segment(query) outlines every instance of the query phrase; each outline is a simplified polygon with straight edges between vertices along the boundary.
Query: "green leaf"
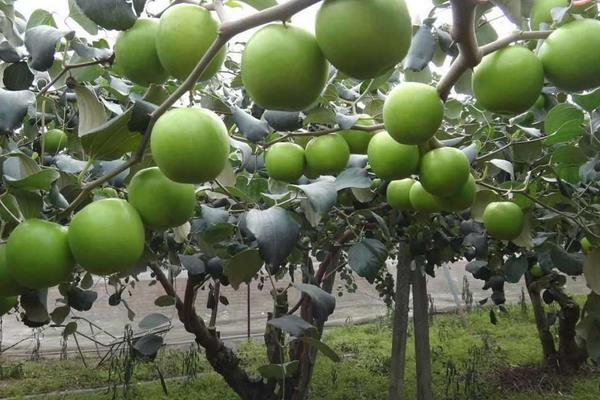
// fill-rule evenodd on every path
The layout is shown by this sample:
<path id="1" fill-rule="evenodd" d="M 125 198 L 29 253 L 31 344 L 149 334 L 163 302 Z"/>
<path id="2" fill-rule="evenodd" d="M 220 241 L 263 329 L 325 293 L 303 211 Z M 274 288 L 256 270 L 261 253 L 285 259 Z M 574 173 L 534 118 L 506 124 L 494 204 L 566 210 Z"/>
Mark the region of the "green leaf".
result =
<path id="1" fill-rule="evenodd" d="M 316 328 L 312 325 L 300 317 L 296 315 L 286 315 L 282 317 L 269 320 L 267 323 L 268 324 L 285 332 L 295 337 L 300 337 L 306 335 L 313 336 L 316 332 Z"/>
<path id="2" fill-rule="evenodd" d="M 90 158 L 97 160 L 117 160 L 127 153 L 133 151 L 138 147 L 142 137 L 139 133 L 131 132 L 128 127 L 132 114 L 132 107 L 125 112 L 117 117 L 111 119 L 104 124 L 90 131 L 81 137 L 81 142 L 84 149 Z"/>
<path id="3" fill-rule="evenodd" d="M 304 336 L 297 339 L 299 341 L 301 341 L 309 345 L 314 347 L 321 352 L 331 360 L 336 363 L 341 361 L 341 359 L 333 349 L 326 344 L 319 340 L 311 337 Z"/>
<path id="4" fill-rule="evenodd" d="M 287 377 L 292 377 L 297 372 L 299 365 L 299 360 L 294 360 L 288 363 L 280 364 L 270 364 L 259 367 L 258 371 L 264 379 L 271 379 L 282 380 Z"/>
<path id="5" fill-rule="evenodd" d="M 528 265 L 527 258 L 522 255 L 518 257 L 512 256 L 506 261 L 502 267 L 504 271 L 505 280 L 510 283 L 518 283 L 522 277 L 528 269 Z"/>
<path id="6" fill-rule="evenodd" d="M 587 158 L 583 152 L 579 147 L 568 145 L 564 145 L 555 149 L 552 154 L 551 161 L 554 166 L 556 171 L 560 177 L 570 183 L 578 183 L 580 180 L 580 176 L 579 172 L 580 168 L 587 160 Z"/>
<path id="7" fill-rule="evenodd" d="M 562 125 L 556 132 L 547 137 L 544 141 L 545 145 L 550 145 L 562 143 L 567 142 L 573 139 L 581 137 L 585 131 L 580 121 L 576 120 L 571 120 Z"/>
<path id="8" fill-rule="evenodd" d="M 257 239 L 259 246 L 260 255 L 265 262 L 273 266 L 278 266 L 282 264 L 292 251 L 296 244 L 300 230 L 298 225 L 294 219 L 293 220 L 285 209 L 278 207 L 274 207 L 267 210 L 251 210 L 246 215 L 246 224 L 247 228 Z"/>
<path id="9" fill-rule="evenodd" d="M 79 122 L 78 133 L 80 137 L 85 135 L 104 124 L 107 118 L 103 104 L 99 100 L 93 91 L 83 86 L 78 85 L 74 90 L 75 91 L 79 113 Z"/>
<path id="10" fill-rule="evenodd" d="M 41 25 L 48 25 L 53 27 L 57 27 L 55 20 L 51 13 L 43 9 L 36 9 L 30 16 L 27 22 L 26 29 L 27 30 L 33 27 Z"/>
<path id="11" fill-rule="evenodd" d="M 366 279 L 371 283 L 373 283 L 380 269 L 384 266 L 388 256 L 387 250 L 384 244 L 379 241 L 374 239 L 366 238 L 351 247 L 348 251 L 348 263 L 351 269 L 355 271 L 360 276 Z"/>
<path id="12" fill-rule="evenodd" d="M 572 95 L 574 102 L 587 111 L 591 112 L 600 107 L 600 88 L 599 88 L 585 94 L 574 94 Z"/>
<path id="13" fill-rule="evenodd" d="M 341 172 L 337 177 L 335 181 L 335 186 L 337 191 L 339 191 L 348 188 L 353 188 L 366 189 L 371 187 L 372 182 L 368 175 L 367 170 L 363 168 L 354 167 L 348 168 Z"/>
<path id="14" fill-rule="evenodd" d="M 166 307 L 175 305 L 175 298 L 171 296 L 167 295 L 164 295 L 157 298 L 154 303 L 157 306 L 162 307 Z"/>
<path id="15" fill-rule="evenodd" d="M 132 27 L 137 18 L 130 3 L 125 0 L 76 0 L 77 5 L 86 16 L 100 26 L 106 29 L 123 31 Z"/>
<path id="16" fill-rule="evenodd" d="M 276 5 L 278 4 L 276 0 L 240 0 L 240 1 L 249 5 L 259 11 Z"/>
<path id="17" fill-rule="evenodd" d="M 10 91 L 0 88 L 0 133 L 5 132 L 10 132 L 21 126 L 24 118 L 27 113 L 28 107 L 35 102 L 35 96 L 32 92 L 27 90 L 21 91 Z"/>
<path id="18" fill-rule="evenodd" d="M 71 18 L 82 27 L 85 31 L 94 36 L 98 34 L 98 27 L 96 23 L 87 17 L 77 4 L 76 0 L 69 0 L 68 4 L 69 6 L 69 17 Z"/>
<path id="19" fill-rule="evenodd" d="M 583 112 L 572 105 L 567 103 L 563 103 L 556 106 L 549 111 L 544 122 L 544 129 L 547 135 L 555 133 L 567 123 L 571 124 L 576 123 L 583 124 L 584 120 Z"/>
<path id="20" fill-rule="evenodd" d="M 594 293 L 600 296 L 600 249 L 595 249 L 586 255 L 583 267 L 583 273 L 585 277 L 587 284 Z"/>
<path id="21" fill-rule="evenodd" d="M 335 181 L 332 179 L 324 177 L 317 181 L 307 185 L 294 185 L 292 186 L 302 191 L 307 197 L 312 207 L 318 214 L 323 215 L 327 214 L 331 208 L 335 203 L 337 199 L 337 193 Z"/>
<path id="22" fill-rule="evenodd" d="M 231 286 L 237 291 L 242 283 L 249 283 L 262 267 L 264 263 L 257 249 L 250 249 L 238 253 L 227 262 L 224 267 L 224 273 L 229 279 Z"/>
<path id="23" fill-rule="evenodd" d="M 138 326 L 142 329 L 148 330 L 153 329 L 162 325 L 169 323 L 170 319 L 164 315 L 159 313 L 153 313 L 144 317 Z"/>
<path id="24" fill-rule="evenodd" d="M 326 321 L 329 316 L 333 313 L 336 304 L 335 297 L 318 286 L 310 284 L 298 283 L 294 283 L 292 286 L 299 290 L 306 295 L 310 297 L 313 309 L 313 314 L 316 320 L 322 322 Z"/>
<path id="25" fill-rule="evenodd" d="M 42 190 L 49 191 L 53 182 L 57 180 L 60 176 L 59 171 L 52 169 L 41 169 L 31 158 L 19 153 L 15 153 L 6 159 L 3 164 L 3 176 L 5 181 L 8 186 L 26 191 L 33 190 Z"/>

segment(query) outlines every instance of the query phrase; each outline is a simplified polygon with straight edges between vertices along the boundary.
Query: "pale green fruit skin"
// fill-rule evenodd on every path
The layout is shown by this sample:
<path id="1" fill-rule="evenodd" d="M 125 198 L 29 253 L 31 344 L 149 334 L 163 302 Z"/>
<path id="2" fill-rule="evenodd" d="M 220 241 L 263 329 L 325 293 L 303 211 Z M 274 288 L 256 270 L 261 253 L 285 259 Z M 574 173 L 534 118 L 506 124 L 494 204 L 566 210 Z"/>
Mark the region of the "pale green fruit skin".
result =
<path id="1" fill-rule="evenodd" d="M 44 147 L 44 152 L 51 154 L 59 153 L 58 152 L 66 147 L 68 141 L 68 137 L 66 133 L 59 129 L 51 129 L 42 136 L 43 143 Z"/>
<path id="2" fill-rule="evenodd" d="M 6 314 L 13 308 L 17 305 L 18 301 L 17 297 L 13 296 L 7 297 L 3 296 L 1 297 L 0 298 L 0 316 L 2 316 Z"/>
<path id="3" fill-rule="evenodd" d="M 349 160 L 350 155 L 350 151 L 347 143 L 342 136 L 334 133 L 313 138 L 307 145 L 305 150 L 305 154 L 307 165 L 307 170 L 311 176 L 330 175 L 334 175 L 344 170 Z"/>
<path id="4" fill-rule="evenodd" d="M 366 154 L 367 152 L 369 143 L 376 133 L 358 130 L 349 129 L 338 132 L 346 141 L 348 143 L 351 154 Z M 375 120 L 369 115 L 364 114 L 359 116 L 356 126 L 362 126 L 366 127 L 375 125 Z"/>
<path id="5" fill-rule="evenodd" d="M 535 54 L 526 47 L 518 46 L 510 46 L 494 52 L 484 57 L 479 65 L 475 68 L 472 78 L 473 92 L 479 104 L 487 110 L 498 113 L 521 113 L 531 108 L 535 103 L 540 95 L 544 81 L 544 72 L 543 65 Z"/>
<path id="6" fill-rule="evenodd" d="M 412 26 L 410 14 L 404 0 L 325 0 L 317 13 L 315 30 L 318 43 L 328 60 L 340 71 L 354 78 L 364 80 L 378 77 L 401 62 L 408 52 L 412 37 Z"/>
<path id="7" fill-rule="evenodd" d="M 415 182 L 412 186 L 409 193 L 409 197 L 412 209 L 418 212 L 425 213 L 431 213 L 440 211 L 441 207 L 436 197 L 430 193 L 425 190 L 420 182 Z"/>
<path id="8" fill-rule="evenodd" d="M 379 177 L 388 180 L 393 180 L 405 178 L 416 172 L 419 165 L 419 151 L 418 146 L 403 144 L 396 142 L 387 132 L 383 131 L 376 134 L 370 142 L 367 153 L 370 166 L 372 171 Z"/>
<path id="9" fill-rule="evenodd" d="M 430 150 L 422 158 L 419 173 L 423 187 L 429 192 L 434 195 L 442 197 L 450 197 L 459 191 L 466 182 L 470 175 L 470 167 L 469 162 L 465 154 L 456 148 L 446 147 Z"/>
<path id="10" fill-rule="evenodd" d="M 477 190 L 476 182 L 473 176 L 469 174 L 469 177 L 467 181 L 459 191 L 455 194 L 449 197 L 440 197 L 438 200 L 444 210 L 457 212 L 470 208 L 473 203 Z"/>
<path id="11" fill-rule="evenodd" d="M 108 275 L 126 270 L 139 260 L 143 252 L 145 240 L 144 226 L 141 218 L 135 208 L 125 200 L 117 199 L 104 199 L 89 204 L 77 213 L 72 219 L 68 237 L 71 250 L 78 264 L 84 269 L 91 273 L 98 275 Z"/>
<path id="12" fill-rule="evenodd" d="M 6 244 L 0 244 L 0 296 L 14 296 L 19 295 L 23 291 L 23 287 L 19 284 L 16 281 L 9 272 L 7 263 L 6 258 Z"/>
<path id="13" fill-rule="evenodd" d="M 153 158 L 163 174 L 175 182 L 199 184 L 214 179 L 221 173 L 225 166 L 229 155 L 229 138 L 226 126 L 220 118 L 210 110 L 194 108 L 182 108 L 168 111 L 158 119 L 152 131 L 150 144 Z"/>
<path id="14" fill-rule="evenodd" d="M 23 287 L 31 289 L 40 289 L 52 287 L 66 280 L 72 272 L 75 264 L 68 245 L 68 232 L 66 228 L 52 222 L 36 219 L 31 219 L 22 223 L 14 229 L 8 240 L 6 250 L 6 261 L 9 273 L 17 283 Z"/>
<path id="15" fill-rule="evenodd" d="M 299 144 L 289 143 L 276 143 L 267 150 L 265 158 L 265 165 L 268 175 L 273 179 L 290 183 L 296 181 L 303 175 L 306 165 L 304 149 Z"/>
<path id="16" fill-rule="evenodd" d="M 535 0 L 530 12 L 530 25 L 532 30 L 539 30 L 541 23 L 545 23 L 551 26 L 554 22 L 552 17 L 551 10 L 558 7 L 567 7 L 569 4 L 569 0 Z M 576 6 L 569 12 L 574 12 L 577 14 L 583 14 L 584 16 L 592 18 L 597 15 L 598 11 L 597 4 L 594 3 L 583 6 Z M 567 21 L 573 20 L 571 17 L 567 17 Z"/>
<path id="17" fill-rule="evenodd" d="M 159 28 L 159 19 L 153 19 L 139 18 L 129 30 L 119 33 L 114 46 L 115 56 L 115 62 L 122 70 L 125 76 L 133 82 L 143 86 L 147 86 L 152 83 L 161 84 L 168 78 L 168 74 L 163 67 L 158 57 L 156 49 L 156 38 Z"/>
<path id="18" fill-rule="evenodd" d="M 412 187 L 416 181 L 410 178 L 405 178 L 407 179 L 397 180 L 390 182 L 387 188 L 386 193 L 386 198 L 387 202 L 393 209 L 404 210 L 408 211 L 413 209 L 410 200 L 410 191 Z"/>
<path id="19" fill-rule="evenodd" d="M 554 85 L 562 90 L 575 92 L 600 87 L 600 20 L 583 19 L 571 22 L 555 30 L 543 43 L 539 52 L 539 57 L 543 65 L 546 78 Z"/>
<path id="20" fill-rule="evenodd" d="M 179 4 L 170 8 L 161 16 L 158 33 L 156 37 L 156 49 L 160 62 L 168 73 L 175 78 L 182 80 L 187 78 L 218 35 L 219 24 L 206 8 L 190 4 Z M 227 47 L 223 47 L 200 76 L 199 80 L 208 80 L 217 73 L 224 61 Z"/>
<path id="21" fill-rule="evenodd" d="M 583 252 L 587 254 L 588 253 L 591 251 L 592 247 L 592 246 L 588 238 L 586 237 L 582 237 L 584 238 L 580 239 L 580 245 L 582 249 Z"/>
<path id="22" fill-rule="evenodd" d="M 182 225 L 193 217 L 196 205 L 195 187 L 191 184 L 184 184 L 175 182 L 167 178 L 157 166 L 138 171 L 132 179 L 128 187 L 128 200 L 137 210 L 145 225 L 154 229 L 162 230 Z"/>
<path id="23" fill-rule="evenodd" d="M 325 86 L 328 74 L 328 64 L 313 35 L 303 29 L 289 24 L 284 25 L 276 23 L 266 26 L 255 33 L 248 41 L 242 55 L 241 70 L 241 75 L 244 86 L 252 99 L 259 105 L 265 109 L 287 111 L 302 111 L 316 102 Z"/>
<path id="24" fill-rule="evenodd" d="M 395 140 L 403 144 L 420 145 L 431 139 L 441 125 L 444 111 L 442 102 L 435 88 L 425 84 L 413 82 L 407 82 L 399 85 L 390 93 L 384 104 L 383 111 L 383 118 L 386 129 Z"/>
<path id="25" fill-rule="evenodd" d="M 512 202 L 492 202 L 485 208 L 483 216 L 483 222 L 488 234 L 497 239 L 502 240 L 512 240 L 516 238 L 521 234 L 524 224 L 524 217 L 521 208 L 516 204 Z"/>

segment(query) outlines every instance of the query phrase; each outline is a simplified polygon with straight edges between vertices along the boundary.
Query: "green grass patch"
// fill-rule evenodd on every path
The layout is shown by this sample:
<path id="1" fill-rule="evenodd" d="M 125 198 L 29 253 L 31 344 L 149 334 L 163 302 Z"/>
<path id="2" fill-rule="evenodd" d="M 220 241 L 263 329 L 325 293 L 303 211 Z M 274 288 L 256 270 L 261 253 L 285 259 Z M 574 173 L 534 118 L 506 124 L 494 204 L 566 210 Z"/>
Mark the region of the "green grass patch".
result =
<path id="1" fill-rule="evenodd" d="M 447 400 L 556 400 L 560 399 L 595 400 L 600 399 L 600 373 L 591 370 L 576 379 L 559 393 L 544 393 L 534 390 L 522 392 L 507 392 L 501 389 L 501 372 L 519 366 L 535 366 L 540 363 L 542 355 L 530 309 L 524 314 L 519 306 L 510 306 L 507 313 L 499 313 L 497 325 L 490 324 L 489 309 L 478 309 L 467 314 L 468 327 L 464 328 L 456 315 L 437 315 L 432 319 L 431 340 L 435 398 Z M 43 360 L 39 362 L 1 362 L 0 398 L 107 386 L 112 381 L 114 391 L 50 396 L 44 398 L 95 400 L 112 398 L 113 392 L 122 397 L 123 385 L 116 385 L 128 370 L 132 372 L 129 399 L 175 399 L 234 400 L 238 397 L 229 389 L 220 376 L 211 371 L 202 354 L 195 351 L 163 350 L 154 363 L 137 364 L 132 368 L 110 368 L 110 362 L 99 368 L 84 368 L 80 359 L 58 360 Z M 391 330 L 388 318 L 369 324 L 334 328 L 327 331 L 324 339 L 342 358 L 342 362 L 337 364 L 324 357 L 319 356 L 312 385 L 312 398 L 332 400 L 386 399 L 389 372 L 390 368 Z M 239 345 L 238 352 L 244 365 L 250 372 L 267 363 L 263 345 L 252 342 Z M 409 331 L 407 380 L 408 398 L 416 398 L 414 390 L 415 377 L 413 341 L 413 333 Z M 168 395 L 164 394 L 159 375 L 165 378 Z M 118 365 L 124 360 L 115 360 L 112 365 Z M 88 364 L 94 365 L 98 360 L 88 360 Z"/>

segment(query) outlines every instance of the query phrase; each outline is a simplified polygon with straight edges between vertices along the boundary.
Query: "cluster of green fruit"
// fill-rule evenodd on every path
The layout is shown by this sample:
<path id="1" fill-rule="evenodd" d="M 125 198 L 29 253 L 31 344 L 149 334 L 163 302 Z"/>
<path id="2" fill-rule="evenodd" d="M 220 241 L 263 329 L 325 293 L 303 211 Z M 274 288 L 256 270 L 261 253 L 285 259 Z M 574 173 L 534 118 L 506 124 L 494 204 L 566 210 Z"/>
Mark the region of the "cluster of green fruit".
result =
<path id="1" fill-rule="evenodd" d="M 115 68 L 128 78 L 135 83 L 146 86 L 152 83 L 159 84 L 164 82 L 171 76 L 182 80 L 186 78 L 192 71 L 218 35 L 219 23 L 205 7 L 189 4 L 179 4 L 168 9 L 159 19 L 153 18 L 139 18 L 129 30 L 120 33 L 115 43 Z M 225 58 L 226 50 L 224 47 L 212 61 L 200 77 L 200 81 L 209 79 L 217 73 Z"/>
<path id="2" fill-rule="evenodd" d="M 538 99 L 544 84 L 544 77 L 559 89 L 573 92 L 597 88 L 600 84 L 600 20 L 583 18 L 566 23 L 551 33 L 541 46 L 538 55 L 526 47 L 516 45 L 507 47 L 485 56 L 475 69 L 472 80 L 474 95 L 481 106 L 490 111 L 500 113 L 521 113 L 532 107 Z"/>
<path id="3" fill-rule="evenodd" d="M 0 312 L 5 303 L 14 305 L 14 297 L 26 290 L 52 287 L 68 279 L 76 264 L 88 272 L 99 275 L 127 272 L 142 257 L 145 241 L 145 227 L 160 230 L 182 225 L 194 216 L 196 205 L 195 185 L 175 182 L 169 179 L 155 166 L 136 172 L 128 187 L 128 201 L 116 198 L 107 198 L 88 204 L 73 217 L 68 228 L 56 223 L 39 219 L 30 219 L 17 226 L 12 232 L 6 244 L 0 245 Z"/>

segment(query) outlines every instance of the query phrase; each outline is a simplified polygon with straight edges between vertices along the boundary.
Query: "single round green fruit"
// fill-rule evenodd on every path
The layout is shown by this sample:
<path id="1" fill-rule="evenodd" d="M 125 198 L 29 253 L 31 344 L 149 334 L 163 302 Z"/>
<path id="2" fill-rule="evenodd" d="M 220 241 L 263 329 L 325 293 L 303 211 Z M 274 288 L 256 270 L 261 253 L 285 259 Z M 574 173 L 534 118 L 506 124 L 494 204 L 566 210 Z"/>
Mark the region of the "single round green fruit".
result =
<path id="1" fill-rule="evenodd" d="M 151 140 L 151 149 L 154 160 L 162 172 L 171 180 L 182 183 L 202 183 L 216 178 L 223 170 L 228 159 L 230 146 L 228 133 L 225 124 L 216 114 L 209 110 L 196 108 L 181 108 L 168 111 L 158 119 L 152 131 Z"/>
<path id="2" fill-rule="evenodd" d="M 536 55 L 526 47 L 520 46 L 510 46 L 494 52 L 484 57 L 479 65 L 475 68 L 472 78 L 472 85 L 474 94 L 479 104 L 488 111 L 499 113 L 521 113 L 531 108 L 539 97 L 544 84 L 544 70 L 542 64 Z"/>
<path id="3" fill-rule="evenodd" d="M 584 238 L 580 239 L 580 245 L 582 249 L 583 252 L 587 254 L 588 253 L 592 250 L 592 246 L 590 242 L 587 237 L 582 237 Z"/>
<path id="4" fill-rule="evenodd" d="M 159 59 L 156 48 L 156 39 L 159 28 L 159 20 L 155 19 L 139 18 L 129 30 L 119 33 L 116 40 L 114 48 L 115 54 L 115 63 L 120 66 L 125 76 L 133 82 L 143 86 L 147 86 L 152 83 L 158 84 L 162 83 L 168 78 L 168 74 L 163 67 Z"/>
<path id="5" fill-rule="evenodd" d="M 158 33 L 156 37 L 156 50 L 162 65 L 169 74 L 178 79 L 183 80 L 187 78 L 217 37 L 219 28 L 219 24 L 205 7 L 189 4 L 180 4 L 169 8 L 160 18 Z M 217 54 L 200 76 L 199 80 L 207 80 L 214 76 L 218 71 L 223 63 L 226 53 L 225 45 Z"/>
<path id="6" fill-rule="evenodd" d="M 306 165 L 304 148 L 294 143 L 286 142 L 288 143 L 277 143 L 270 147 L 266 153 L 265 162 L 266 169 L 269 176 L 274 179 L 290 183 L 296 181 L 303 175 Z"/>
<path id="7" fill-rule="evenodd" d="M 19 295 L 23 291 L 23 287 L 13 278 L 8 269 L 6 258 L 6 244 L 0 244 L 0 295 L 5 296 L 12 296 Z"/>
<path id="8" fill-rule="evenodd" d="M 347 143 L 342 136 L 334 133 L 326 135 L 315 137 L 307 144 L 305 151 L 307 169 L 312 176 L 329 175 L 335 175 L 345 169 L 350 157 L 350 151 Z"/>
<path id="9" fill-rule="evenodd" d="M 532 30 L 539 30 L 542 23 L 552 26 L 554 22 L 551 12 L 553 8 L 559 8 L 568 7 L 570 3 L 570 0 L 535 0 L 530 12 L 530 26 Z M 598 8 L 595 1 L 588 4 L 573 7 L 570 12 L 583 15 L 590 18 L 594 18 L 598 12 Z M 567 17 L 562 20 L 567 22 L 572 20 L 572 17 Z"/>
<path id="10" fill-rule="evenodd" d="M 66 147 L 68 141 L 68 137 L 66 133 L 62 130 L 58 129 L 52 129 L 43 134 L 42 136 L 44 151 L 49 154 L 55 154 L 62 150 Z"/>
<path id="11" fill-rule="evenodd" d="M 433 195 L 425 190 L 420 182 L 415 182 L 412 186 L 409 193 L 410 204 L 415 211 L 425 213 L 430 213 L 440 211 L 441 207 L 436 196 Z"/>
<path id="12" fill-rule="evenodd" d="M 455 212 L 464 210 L 470 208 L 473 203 L 477 191 L 476 184 L 474 177 L 470 174 L 467 181 L 457 193 L 449 197 L 441 197 L 437 200 L 442 206 L 443 209 L 447 211 L 451 211 Z"/>
<path id="13" fill-rule="evenodd" d="M 366 154 L 367 152 L 368 146 L 371 140 L 374 136 L 376 132 L 371 132 L 353 129 L 339 131 L 339 134 L 345 139 L 348 144 L 352 154 Z M 364 114 L 359 116 L 356 126 L 360 126 L 367 127 L 375 125 L 375 120 L 369 115 Z"/>
<path id="14" fill-rule="evenodd" d="M 408 52 L 412 37 L 412 24 L 408 9 L 404 0 L 325 0 L 317 13 L 315 30 L 318 43 L 328 60 L 339 70 L 353 78 L 364 80 L 378 77 L 401 62 Z"/>
<path id="15" fill-rule="evenodd" d="M 542 278 L 545 274 L 544 270 L 543 269 L 540 265 L 541 264 L 534 264 L 529 270 L 530 273 L 533 278 L 536 279 Z"/>
<path id="16" fill-rule="evenodd" d="M 593 19 L 580 19 L 569 23 L 553 31 L 540 47 L 539 56 L 543 64 L 546 77 L 552 84 L 562 90 L 575 92 L 600 87 L 600 21 Z"/>
<path id="17" fill-rule="evenodd" d="M 368 151 L 368 158 L 371 169 L 378 177 L 388 180 L 394 180 L 408 177 L 417 171 L 419 164 L 419 150 L 417 146 L 403 144 L 395 141 L 387 132 L 383 131 L 375 135 L 369 144 Z"/>
<path id="18" fill-rule="evenodd" d="M 386 129 L 395 140 L 403 144 L 418 145 L 426 143 L 434 135 L 441 125 L 444 111 L 442 102 L 435 88 L 425 84 L 413 82 L 407 82 L 399 85 L 390 93 L 383 106 L 383 118 Z"/>
<path id="19" fill-rule="evenodd" d="M 484 225 L 487 231 L 491 236 L 501 240 L 512 240 L 516 238 L 521 234 L 524 224 L 524 216 L 520 207 L 516 203 L 504 201 L 506 202 L 493 202 L 487 205 L 484 211 L 483 218 Z"/>
<path id="20" fill-rule="evenodd" d="M 413 210 L 412 205 L 410 201 L 410 191 L 412 187 L 416 181 L 410 178 L 405 178 L 407 179 L 397 180 L 390 182 L 387 188 L 386 195 L 387 202 L 393 209 L 406 210 Z"/>
<path id="21" fill-rule="evenodd" d="M 12 309 L 17 306 L 18 302 L 18 301 L 17 297 L 13 296 L 7 297 L 4 296 L 0 297 L 0 316 L 2 316 L 6 314 Z"/>
<path id="22" fill-rule="evenodd" d="M 124 271 L 138 261 L 143 253 L 145 238 L 143 222 L 135 208 L 125 200 L 117 199 L 104 199 L 89 204 L 77 213 L 72 219 L 68 236 L 69 245 L 77 263 L 86 270 L 97 275 L 107 275 Z"/>
<path id="23" fill-rule="evenodd" d="M 20 286 L 31 289 L 40 289 L 52 287 L 66 280 L 72 271 L 75 263 L 71 254 L 67 240 L 68 232 L 65 227 L 48 221 L 37 219 L 31 219 L 22 223 L 15 228 L 8 239 L 6 250 L 6 261 L 9 273 Z"/>
<path id="24" fill-rule="evenodd" d="M 141 170 L 135 174 L 128 187 L 128 201 L 135 207 L 145 224 L 152 228 L 161 230 L 182 225 L 193 217 L 196 205 L 195 189 L 193 185 L 174 182 L 165 176 L 157 166 Z"/>
<path id="25" fill-rule="evenodd" d="M 313 35 L 301 28 L 288 24 L 284 25 L 277 23 L 266 26 L 255 33 L 248 41 L 242 55 L 241 68 L 241 75 L 244 86 L 250 96 L 257 104 L 266 109 L 288 111 L 301 111 L 307 108 L 317 101 L 326 84 L 328 73 L 328 64 Z"/>
<path id="26" fill-rule="evenodd" d="M 437 196 L 444 197 L 449 197 L 459 192 L 467 181 L 470 175 L 470 167 L 468 159 L 463 152 L 455 148 L 448 147 L 444 147 L 429 151 L 422 158 L 419 173 L 423 187 L 429 192 Z"/>

